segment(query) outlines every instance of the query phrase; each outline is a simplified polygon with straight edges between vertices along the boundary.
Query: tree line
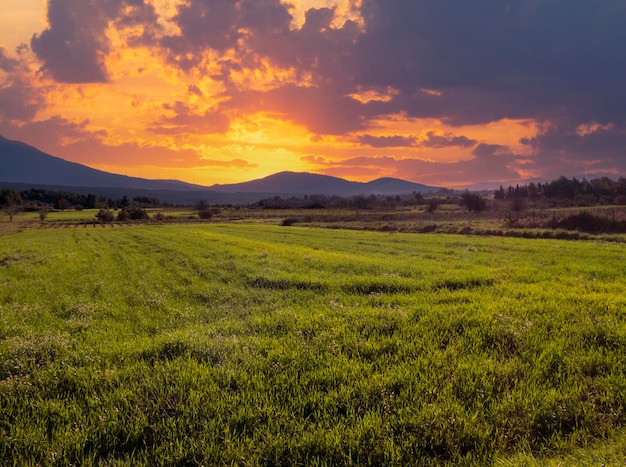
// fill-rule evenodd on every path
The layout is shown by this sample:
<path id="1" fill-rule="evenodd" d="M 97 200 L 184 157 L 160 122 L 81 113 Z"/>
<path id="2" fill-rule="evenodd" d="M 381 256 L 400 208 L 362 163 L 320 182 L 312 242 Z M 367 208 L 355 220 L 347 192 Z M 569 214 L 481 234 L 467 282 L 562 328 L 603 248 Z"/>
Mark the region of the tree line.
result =
<path id="1" fill-rule="evenodd" d="M 534 206 L 578 206 L 583 207 L 597 205 L 626 205 L 626 176 L 615 180 L 608 177 L 602 177 L 589 180 L 562 176 L 552 181 L 543 183 L 531 182 L 527 184 L 502 187 L 494 191 L 472 192 L 457 192 L 447 189 L 425 195 L 419 192 L 394 195 L 329 196 L 320 194 L 284 198 L 275 196 L 263 199 L 251 206 L 267 209 L 394 209 L 399 207 L 424 205 L 427 212 L 433 212 L 442 204 L 459 204 L 470 212 L 480 212 L 488 209 L 492 203 L 487 203 L 492 197 L 496 205 L 505 201 L 512 211 L 521 211 L 530 203 Z M 10 221 L 19 211 L 39 211 L 43 220 L 48 209 L 100 209 L 98 219 L 102 221 L 121 220 L 132 220 L 145 219 L 147 214 L 146 208 L 165 206 L 158 198 L 142 196 L 131 198 L 124 196 L 118 199 L 92 194 L 81 194 L 76 192 L 32 189 L 19 192 L 11 189 L 0 189 L 0 209 L 9 215 Z M 217 212 L 204 201 L 199 200 L 194 207 L 200 218 L 209 218 Z M 120 210 L 115 217 L 111 210 Z"/>
<path id="2" fill-rule="evenodd" d="M 141 196 L 135 197 L 131 199 L 126 196 L 117 199 L 93 194 L 81 194 L 76 192 L 39 189 L 33 189 L 21 191 L 10 189 L 0 189 L 0 209 L 8 215 L 10 222 L 18 212 L 39 212 L 41 220 L 44 220 L 49 210 L 90 209 L 100 209 L 97 218 L 101 221 L 111 221 L 116 219 L 111 210 L 119 210 L 117 220 L 134 220 L 147 218 L 146 208 L 155 207 L 163 205 L 158 198 Z"/>
<path id="3" fill-rule="evenodd" d="M 601 205 L 626 205 L 626 177 L 621 177 L 616 180 L 606 177 L 602 177 L 589 180 L 573 178 L 569 179 L 563 175 L 558 179 L 544 183 L 530 183 L 522 185 L 510 186 L 506 189 L 501 187 L 493 193 L 495 199 L 500 200 L 527 199 L 531 201 L 545 201 L 557 204 L 580 206 Z"/>
<path id="4" fill-rule="evenodd" d="M 96 208 L 115 209 L 120 209 L 128 206 L 133 203 L 145 208 L 161 206 L 162 204 L 158 198 L 142 196 L 135 197 L 131 199 L 126 196 L 116 199 L 104 196 L 100 196 L 90 193 L 85 195 L 76 192 L 64 191 L 58 191 L 42 189 L 33 189 L 21 191 L 9 189 L 2 189 L 0 192 L 0 206 L 6 206 L 12 204 L 16 204 L 21 205 L 24 210 L 34 210 L 34 208 L 44 206 L 54 209 L 60 210 L 73 209 L 92 209 Z"/>

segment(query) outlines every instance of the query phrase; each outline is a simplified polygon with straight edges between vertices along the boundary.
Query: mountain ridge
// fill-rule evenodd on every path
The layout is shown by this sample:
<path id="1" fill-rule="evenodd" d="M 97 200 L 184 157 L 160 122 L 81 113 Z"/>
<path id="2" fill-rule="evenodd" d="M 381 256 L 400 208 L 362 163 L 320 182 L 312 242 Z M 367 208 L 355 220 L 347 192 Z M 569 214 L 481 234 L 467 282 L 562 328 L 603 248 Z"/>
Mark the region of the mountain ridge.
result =
<path id="1" fill-rule="evenodd" d="M 350 181 L 337 177 L 306 172 L 283 171 L 259 179 L 233 184 L 217 184 L 209 187 L 210 190 L 226 193 L 249 192 L 271 192 L 289 194 L 314 194 L 337 195 L 396 194 L 410 193 L 414 191 L 431 192 L 440 190 L 440 188 L 389 177 L 376 179 L 369 182 L 360 182 Z M 276 189 L 277 185 L 281 188 Z"/>
<path id="2" fill-rule="evenodd" d="M 9 140 L 0 135 L 0 182 L 22 183 L 42 185 L 79 186 L 99 188 L 128 188 L 162 190 L 182 190 L 203 189 L 207 188 L 200 185 L 195 185 L 176 180 L 151 180 L 106 172 L 77 163 L 72 162 L 53 156 L 25 143 L 18 141 Z"/>
<path id="3" fill-rule="evenodd" d="M 440 188 L 393 178 L 382 178 L 367 182 L 355 182 L 332 176 L 305 172 L 284 171 L 261 178 L 235 184 L 215 184 L 211 186 L 196 185 L 176 180 L 155 180 L 110 173 L 72 162 L 48 154 L 23 142 L 9 140 L 0 135 L 0 184 L 19 186 L 56 187 L 66 187 L 75 191 L 79 187 L 81 192 L 89 189 L 96 194 L 130 190 L 148 192 L 160 199 L 183 199 L 177 194 L 186 193 L 185 199 L 207 197 L 217 200 L 245 199 L 259 198 L 273 196 L 295 196 L 319 194 L 329 196 L 350 196 L 375 194 L 390 195 L 409 193 L 414 191 L 427 192 L 437 192 Z M 235 196 L 248 193 L 252 196 Z"/>

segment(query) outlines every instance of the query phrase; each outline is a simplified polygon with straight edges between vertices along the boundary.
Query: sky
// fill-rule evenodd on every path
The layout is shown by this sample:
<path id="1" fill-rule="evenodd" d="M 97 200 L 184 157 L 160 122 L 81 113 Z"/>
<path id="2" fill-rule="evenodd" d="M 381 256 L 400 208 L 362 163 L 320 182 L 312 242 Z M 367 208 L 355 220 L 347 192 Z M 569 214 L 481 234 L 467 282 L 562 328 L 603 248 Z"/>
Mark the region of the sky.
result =
<path id="1" fill-rule="evenodd" d="M 562 175 L 591 178 L 626 176 L 626 0 L 35 0 L 3 0 L 0 9 L 0 136 L 25 142 L 55 156 L 111 172 L 148 178 L 177 179 L 204 185 L 243 182 L 286 170 L 327 174 L 360 182 L 390 176 L 431 185 L 460 188 L 469 186 L 555 179 Z"/>

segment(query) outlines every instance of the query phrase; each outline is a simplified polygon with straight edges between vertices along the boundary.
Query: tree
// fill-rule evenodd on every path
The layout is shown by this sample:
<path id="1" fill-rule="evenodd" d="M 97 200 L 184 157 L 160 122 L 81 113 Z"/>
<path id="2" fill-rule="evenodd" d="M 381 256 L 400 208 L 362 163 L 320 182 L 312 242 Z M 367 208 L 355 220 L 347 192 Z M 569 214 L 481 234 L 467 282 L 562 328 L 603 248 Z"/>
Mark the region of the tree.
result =
<path id="1" fill-rule="evenodd" d="M 520 197 L 515 197 L 511 200 L 510 204 L 511 210 L 516 212 L 520 212 L 525 210 L 526 208 L 526 202 L 524 198 Z"/>
<path id="2" fill-rule="evenodd" d="M 15 214 L 20 211 L 20 206 L 22 199 L 20 193 L 15 190 L 4 189 L 0 191 L 0 207 L 9 217 L 9 221 L 12 221 Z"/>
<path id="3" fill-rule="evenodd" d="M 434 198 L 430 198 L 428 201 L 426 208 L 426 212 L 431 214 L 435 212 L 439 206 L 438 200 Z"/>
<path id="4" fill-rule="evenodd" d="M 44 206 L 42 206 L 39 210 L 39 216 L 40 220 L 42 223 L 44 222 L 46 218 L 48 213 L 48 209 Z"/>
<path id="5" fill-rule="evenodd" d="M 96 218 L 98 219 L 100 223 L 109 223 L 113 221 L 114 220 L 114 216 L 112 212 L 109 209 L 101 208 L 97 214 L 96 213 Z"/>
<path id="6" fill-rule="evenodd" d="M 69 209 L 73 207 L 72 203 L 67 199 L 64 197 L 57 199 L 56 205 L 56 209 L 64 210 Z"/>
<path id="7" fill-rule="evenodd" d="M 149 215 L 146 210 L 136 205 L 131 205 L 124 208 L 119 211 L 117 218 L 119 221 L 136 220 L 142 220 L 149 219 Z"/>
<path id="8" fill-rule="evenodd" d="M 0 191 L 0 207 L 8 206 L 8 205 L 21 203 L 22 199 L 20 193 L 15 190 L 5 189 Z"/>
<path id="9" fill-rule="evenodd" d="M 199 219 L 209 219 L 215 214 L 215 210 L 210 208 L 208 203 L 204 200 L 199 200 L 195 203 L 194 207 L 197 212 Z"/>
<path id="10" fill-rule="evenodd" d="M 200 199 L 194 204 L 194 209 L 199 212 L 203 211 L 209 207 L 209 206 L 206 200 Z"/>
<path id="11" fill-rule="evenodd" d="M 476 193 L 470 193 L 468 190 L 461 195 L 461 201 L 463 205 L 470 213 L 472 212 L 478 213 L 486 209 L 487 205 L 486 201 L 480 194 Z"/>
<path id="12" fill-rule="evenodd" d="M 494 192 L 494 199 L 498 200 L 502 200 L 505 199 L 506 195 L 506 193 L 503 187 L 501 186 L 500 185 L 499 189 Z"/>

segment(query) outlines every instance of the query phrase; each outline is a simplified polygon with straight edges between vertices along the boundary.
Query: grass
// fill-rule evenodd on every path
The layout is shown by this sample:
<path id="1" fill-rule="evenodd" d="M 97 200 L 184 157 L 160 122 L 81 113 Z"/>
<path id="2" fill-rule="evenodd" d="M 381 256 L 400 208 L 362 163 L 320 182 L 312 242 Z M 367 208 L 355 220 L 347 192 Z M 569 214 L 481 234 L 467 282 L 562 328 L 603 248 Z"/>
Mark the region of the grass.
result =
<path id="1" fill-rule="evenodd" d="M 100 229 L 10 229 L 0 235 L 0 464 L 51 465 L 530 465 L 623 464 L 626 415 L 626 267 L 621 260 L 625 246 L 616 243 L 387 233 L 257 225 L 142 225 Z"/>

